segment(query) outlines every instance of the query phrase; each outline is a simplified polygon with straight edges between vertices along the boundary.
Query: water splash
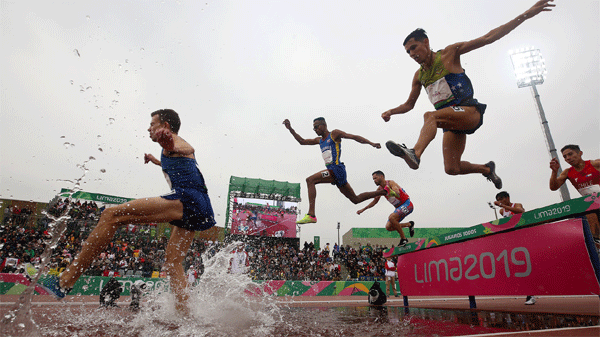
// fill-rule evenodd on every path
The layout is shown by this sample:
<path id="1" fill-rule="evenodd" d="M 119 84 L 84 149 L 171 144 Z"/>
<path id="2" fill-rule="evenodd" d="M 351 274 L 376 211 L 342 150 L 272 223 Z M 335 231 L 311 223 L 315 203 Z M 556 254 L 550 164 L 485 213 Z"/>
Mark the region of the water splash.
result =
<path id="1" fill-rule="evenodd" d="M 51 220 L 47 228 L 50 238 L 45 241 L 46 246 L 41 256 L 41 261 L 39 269 L 27 287 L 9 311 L 1 320 L 4 335 L 11 336 L 41 336 L 40 328 L 33 320 L 31 313 L 31 302 L 37 285 L 44 271 L 49 263 L 52 252 L 58 245 L 59 241 L 67 228 L 67 223 L 71 218 L 69 214 L 73 205 L 72 198 L 73 194 L 81 190 L 81 183 L 83 182 L 88 171 L 86 164 L 95 159 L 91 156 L 83 163 L 76 166 L 84 171 L 81 176 L 73 181 L 73 188 L 65 194 L 57 194 L 53 200 L 48 204 L 48 210 L 62 197 L 69 201 L 62 213 L 58 216 L 54 216 L 45 210 L 41 213 Z"/>
<path id="2" fill-rule="evenodd" d="M 37 284 L 49 262 L 52 252 L 56 247 L 67 226 L 67 222 L 70 218 L 69 213 L 72 207 L 70 202 L 63 212 L 59 217 L 54 217 L 45 211 L 41 212 L 52 220 L 48 226 L 48 230 L 52 237 L 46 242 L 46 247 L 41 256 L 41 264 L 35 276 L 8 313 L 2 319 L 1 323 L 5 326 L 4 333 L 8 336 L 41 336 L 40 328 L 34 321 L 31 314 L 31 303 L 35 290 Z M 74 192 L 69 193 L 69 198 Z"/>
<path id="3" fill-rule="evenodd" d="M 62 336 L 68 331 L 71 335 L 92 336 L 98 335 L 111 336 L 224 336 L 270 336 L 285 323 L 280 307 L 274 297 L 266 295 L 258 295 L 257 287 L 247 275 L 228 273 L 230 255 L 237 243 L 233 243 L 217 251 L 212 245 L 202 256 L 205 263 L 205 272 L 197 281 L 196 285 L 190 288 L 189 309 L 189 316 L 184 317 L 176 312 L 174 296 L 170 293 L 165 279 L 152 279 L 158 283 L 144 296 L 138 312 L 134 313 L 125 308 L 99 309 L 91 309 L 71 305 L 65 306 L 48 318 L 51 322 L 40 327 L 41 335 Z"/>

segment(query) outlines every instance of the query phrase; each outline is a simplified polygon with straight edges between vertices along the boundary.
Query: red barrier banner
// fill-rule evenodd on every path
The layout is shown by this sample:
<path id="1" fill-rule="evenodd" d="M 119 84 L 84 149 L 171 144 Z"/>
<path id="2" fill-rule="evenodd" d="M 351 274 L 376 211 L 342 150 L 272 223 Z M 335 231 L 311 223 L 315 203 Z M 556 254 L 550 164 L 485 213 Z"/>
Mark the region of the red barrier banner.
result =
<path id="1" fill-rule="evenodd" d="M 600 286 L 595 274 L 584 240 L 582 219 L 569 219 L 563 221 L 535 226 L 478 238 L 471 240 L 404 254 L 398 257 L 398 278 L 402 294 L 407 296 L 460 295 L 470 296 L 493 295 L 600 295 Z"/>

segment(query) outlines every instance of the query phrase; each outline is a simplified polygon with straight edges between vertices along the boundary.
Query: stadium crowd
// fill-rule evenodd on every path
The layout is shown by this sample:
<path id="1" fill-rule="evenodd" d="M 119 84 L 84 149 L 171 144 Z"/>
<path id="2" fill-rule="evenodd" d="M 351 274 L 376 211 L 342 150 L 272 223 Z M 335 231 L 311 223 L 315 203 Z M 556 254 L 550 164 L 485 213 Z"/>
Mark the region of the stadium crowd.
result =
<path id="1" fill-rule="evenodd" d="M 248 255 L 249 265 L 247 271 L 250 277 L 256 280 L 299 280 L 314 281 L 383 279 L 385 259 L 381 256 L 386 247 L 370 246 L 356 247 L 334 245 L 330 247 L 328 243 L 323 249 L 316 249 L 313 243 L 304 242 L 303 247 L 296 247 L 288 243 L 266 244 L 260 241 L 253 241 L 259 243 L 247 244 L 244 248 Z M 99 256 L 85 274 L 91 276 L 128 276 L 149 277 L 160 275 L 164 263 L 167 237 L 153 237 L 152 225 L 136 225 L 120 229 L 109 246 Z M 16 214 L 5 209 L 4 221 L 0 227 L 0 273 L 25 272 L 27 265 L 37 268 L 41 265 L 41 255 L 50 236 L 51 229 L 47 226 L 52 222 L 48 216 Z M 48 211 L 49 216 L 57 217 L 70 206 L 70 216 L 65 233 L 54 250 L 49 263 L 49 272 L 57 274 L 63 271 L 80 249 L 83 241 L 94 227 L 102 210 L 93 202 L 76 202 L 71 205 L 66 200 L 57 200 Z M 203 272 L 203 259 L 209 257 L 225 247 L 225 243 L 195 239 L 185 261 L 184 270 L 193 269 L 197 275 Z"/>

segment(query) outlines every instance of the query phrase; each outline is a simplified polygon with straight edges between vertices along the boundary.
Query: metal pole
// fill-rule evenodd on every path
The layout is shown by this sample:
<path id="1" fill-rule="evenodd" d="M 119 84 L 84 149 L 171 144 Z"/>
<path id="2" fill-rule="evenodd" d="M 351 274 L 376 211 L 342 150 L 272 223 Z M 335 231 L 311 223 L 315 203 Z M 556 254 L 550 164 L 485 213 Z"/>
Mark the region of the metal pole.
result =
<path id="1" fill-rule="evenodd" d="M 338 249 L 341 245 L 340 238 L 340 222 L 337 223 L 338 237 Z"/>
<path id="2" fill-rule="evenodd" d="M 494 211 L 496 220 L 498 220 L 498 216 L 497 213 L 496 208 L 492 202 L 488 202 L 489 207 L 493 209 Z"/>
<path id="3" fill-rule="evenodd" d="M 535 84 L 532 84 L 531 87 L 532 93 L 535 100 L 539 116 L 546 142 L 547 147 L 550 154 L 551 159 L 555 158 L 559 160 L 555 146 L 550 131 L 541 102 L 540 97 Z M 562 201 L 566 201 L 571 199 L 570 194 L 565 183 L 560 188 L 560 192 Z M 559 162 L 559 174 L 562 172 L 562 168 L 560 166 L 560 160 Z"/>

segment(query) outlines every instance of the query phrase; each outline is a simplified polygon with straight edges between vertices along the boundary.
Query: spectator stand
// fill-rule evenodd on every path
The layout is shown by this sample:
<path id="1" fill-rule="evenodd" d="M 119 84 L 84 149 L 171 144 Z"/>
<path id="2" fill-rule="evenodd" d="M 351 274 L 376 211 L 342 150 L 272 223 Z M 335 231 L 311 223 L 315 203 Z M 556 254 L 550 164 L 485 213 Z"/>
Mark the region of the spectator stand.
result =
<path id="1" fill-rule="evenodd" d="M 522 296 L 533 294 L 540 295 L 600 295 L 600 265 L 597 248 L 594 244 L 585 214 L 599 211 L 600 199 L 597 194 L 555 204 L 505 218 L 481 224 L 437 237 L 425 239 L 386 251 L 383 256 L 398 255 L 397 264 L 401 292 L 404 297 L 404 305 L 408 307 L 408 296 L 468 296 L 471 308 L 476 308 L 475 296 L 487 295 Z"/>

